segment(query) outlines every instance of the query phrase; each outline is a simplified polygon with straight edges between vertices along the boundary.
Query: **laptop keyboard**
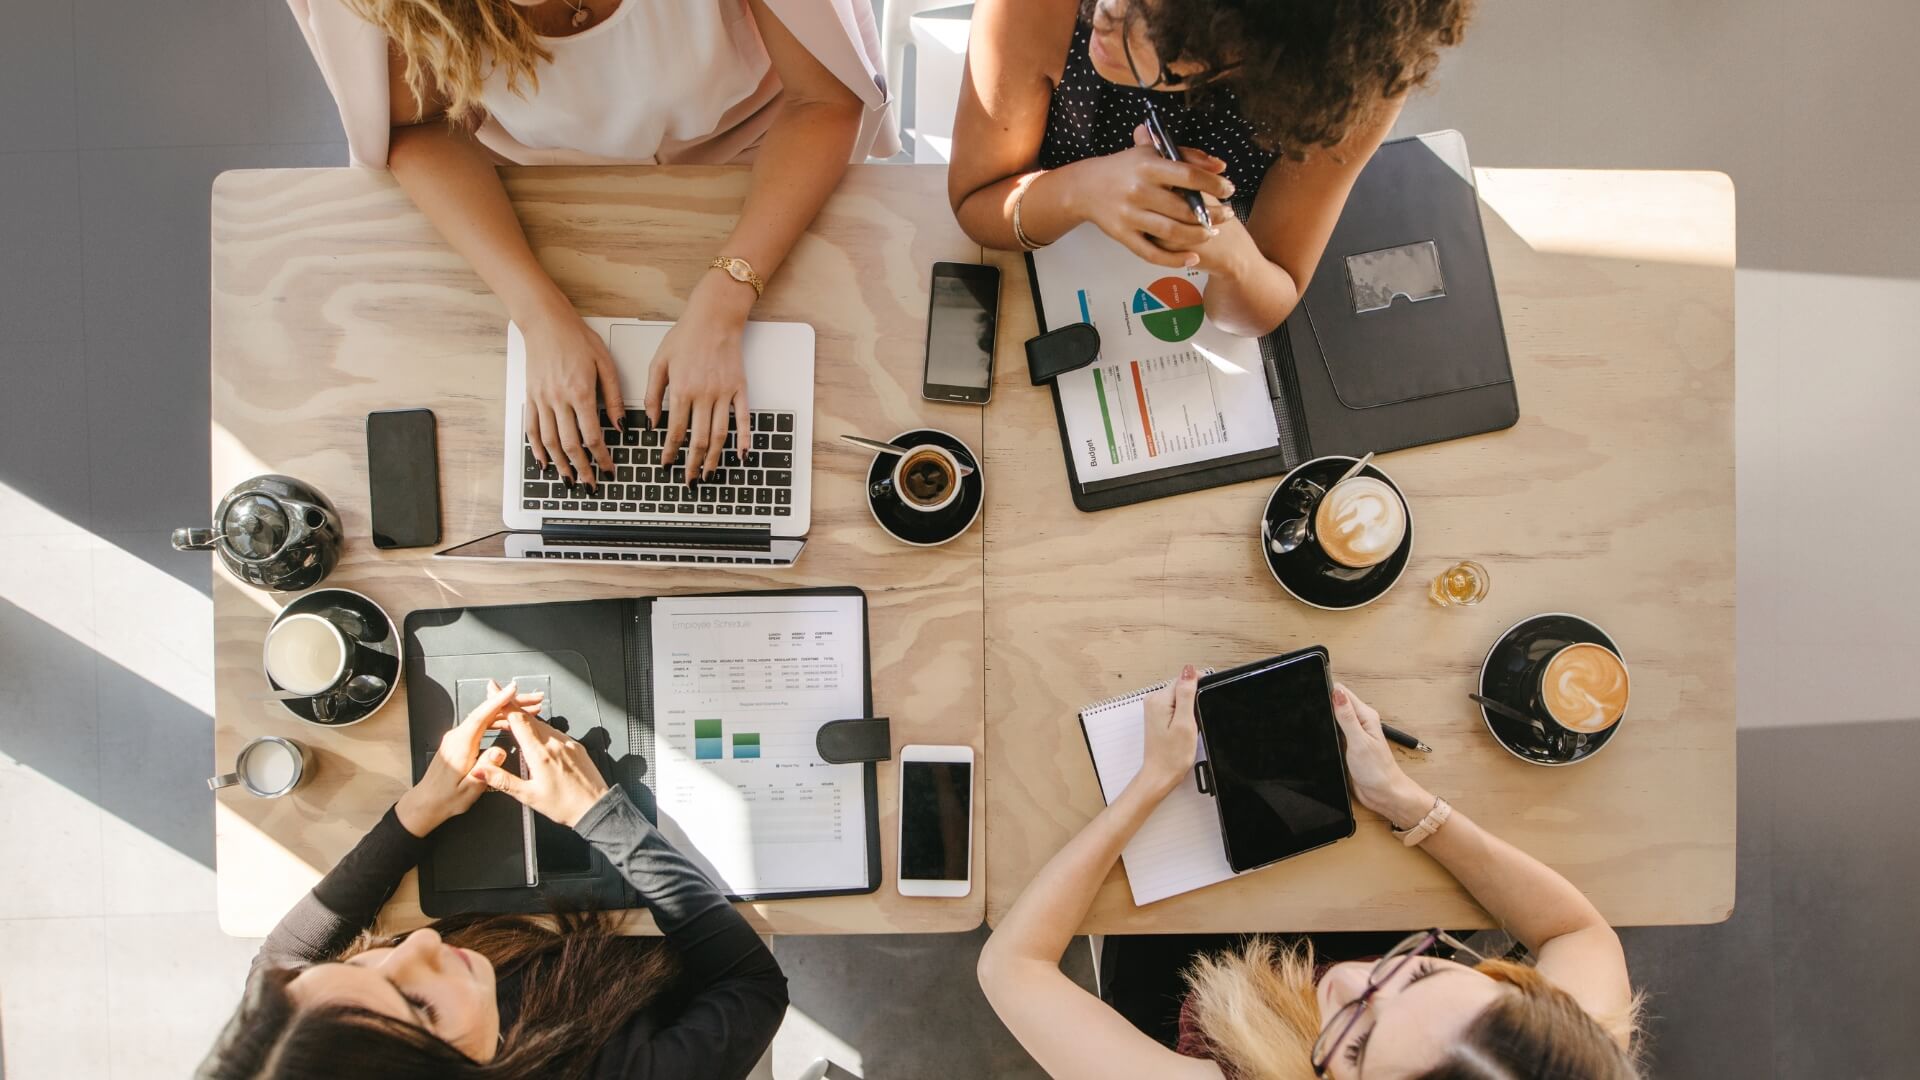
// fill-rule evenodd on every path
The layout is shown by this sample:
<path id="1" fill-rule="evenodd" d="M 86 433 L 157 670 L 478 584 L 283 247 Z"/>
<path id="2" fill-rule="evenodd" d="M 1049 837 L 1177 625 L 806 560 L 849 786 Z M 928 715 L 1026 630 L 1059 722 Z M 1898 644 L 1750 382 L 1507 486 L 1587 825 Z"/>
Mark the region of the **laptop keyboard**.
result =
<path id="1" fill-rule="evenodd" d="M 643 411 L 627 410 L 625 433 L 608 426 L 602 432 L 615 464 L 611 476 L 596 467 L 597 487 L 563 481 L 554 465 L 540 466 L 529 443 L 523 441 L 522 508 L 558 515 L 711 519 L 744 517 L 761 522 L 792 515 L 794 481 L 794 414 L 790 412 L 754 412 L 744 440 L 731 417 L 723 459 L 704 481 L 692 481 L 686 467 L 687 452 L 684 442 L 673 466 L 662 465 L 667 425 L 650 427 Z"/>

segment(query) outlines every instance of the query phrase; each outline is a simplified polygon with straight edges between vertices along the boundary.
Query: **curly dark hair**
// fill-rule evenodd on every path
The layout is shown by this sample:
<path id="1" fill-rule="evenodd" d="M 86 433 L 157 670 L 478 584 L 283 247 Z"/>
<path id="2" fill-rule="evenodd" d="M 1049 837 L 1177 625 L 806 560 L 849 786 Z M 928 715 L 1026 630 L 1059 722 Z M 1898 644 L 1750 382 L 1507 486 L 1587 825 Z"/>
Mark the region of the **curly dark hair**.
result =
<path id="1" fill-rule="evenodd" d="M 1230 100 L 1253 127 L 1256 140 L 1268 151 L 1302 152 L 1339 143 L 1383 103 L 1425 83 L 1436 66 L 1440 50 L 1460 42 L 1475 0 L 1131 0 L 1126 17 L 1144 19 L 1147 35 L 1162 59 L 1198 63 L 1205 68 L 1188 85 L 1189 104 L 1203 108 Z M 1090 11 L 1094 0 L 1085 0 L 1082 11 Z"/>

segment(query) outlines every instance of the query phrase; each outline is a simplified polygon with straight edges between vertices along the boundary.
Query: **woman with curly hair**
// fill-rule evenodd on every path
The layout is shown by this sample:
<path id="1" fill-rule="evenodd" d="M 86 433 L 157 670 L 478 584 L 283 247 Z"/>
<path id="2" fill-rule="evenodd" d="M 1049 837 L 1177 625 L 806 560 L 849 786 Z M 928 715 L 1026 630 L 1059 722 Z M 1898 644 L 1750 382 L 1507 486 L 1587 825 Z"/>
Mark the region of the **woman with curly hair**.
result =
<path id="1" fill-rule="evenodd" d="M 1355 179 L 1396 119 L 1406 94 L 1428 79 L 1441 49 L 1459 42 L 1473 0 L 981 0 L 976 6 L 955 126 L 948 192 L 960 224 L 977 242 L 998 249 L 1035 249 L 1088 221 L 1152 264 L 1207 272 L 1206 314 L 1225 330 L 1247 336 L 1265 335 L 1282 323 L 1303 293 Z M 1150 102 L 1185 160 L 1172 163 L 1155 152 L 1142 122 Z M 1211 220 L 1202 227 L 1177 189 L 1200 192 Z"/>
<path id="2" fill-rule="evenodd" d="M 491 696 L 445 736 L 424 776 L 272 931 L 256 958 L 241 1004 L 197 1074 L 203 1080 L 617 1080 L 745 1077 L 762 1057 L 786 1011 L 786 981 L 766 945 L 716 888 L 647 821 L 619 787 L 608 787 L 584 746 L 536 718 L 540 695 L 522 695 L 511 685 L 490 687 Z M 456 917 L 391 939 L 367 932 L 383 903 L 423 853 L 426 835 L 470 806 L 490 787 L 503 791 L 550 819 L 577 831 L 633 885 L 664 936 L 658 940 L 620 936 L 610 915 Z M 526 777 L 503 770 L 503 751 L 479 747 L 489 727 L 509 729 L 521 751 Z"/>
<path id="3" fill-rule="evenodd" d="M 1533 954 L 1534 965 L 1484 958 L 1439 929 L 1386 938 L 1370 950 L 1356 940 L 1374 935 L 1331 935 L 1285 943 L 1273 938 L 1107 938 L 1101 959 L 1101 1000 L 1088 995 L 1060 971 L 1059 959 L 1127 841 L 1176 784 L 1189 781 L 1198 736 L 1192 709 L 1198 674 L 1189 665 L 1171 686 L 1147 698 L 1144 762 L 1135 780 L 1040 871 L 996 928 L 979 958 L 979 979 L 994 1010 L 1036 1061 L 1053 1077 L 1092 1080 L 1305 1080 L 1316 1077 L 1338 1080 L 1635 1080 L 1639 1074 L 1632 1048 L 1637 1008 L 1619 938 L 1587 899 L 1558 873 L 1487 832 L 1407 777 L 1393 757 L 1376 711 L 1336 683 L 1332 698 L 1355 796 L 1448 871 Z M 1315 944 L 1334 940 L 1346 959 L 1315 954 Z"/>

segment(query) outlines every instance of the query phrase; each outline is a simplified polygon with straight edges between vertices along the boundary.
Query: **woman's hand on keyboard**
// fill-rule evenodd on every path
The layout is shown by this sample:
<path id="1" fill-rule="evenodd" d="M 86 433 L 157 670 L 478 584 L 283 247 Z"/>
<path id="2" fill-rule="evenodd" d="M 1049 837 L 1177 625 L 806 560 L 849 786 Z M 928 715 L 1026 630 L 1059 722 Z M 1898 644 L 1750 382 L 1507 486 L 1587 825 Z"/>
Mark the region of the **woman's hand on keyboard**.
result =
<path id="1" fill-rule="evenodd" d="M 526 342 L 526 435 L 537 461 L 555 466 L 562 479 L 594 485 L 594 466 L 610 477 L 614 471 L 612 456 L 605 442 L 599 417 L 600 401 L 604 399 L 607 416 L 618 426 L 624 426 L 625 406 L 621 398 L 617 369 L 604 340 L 569 306 L 527 321 L 520 326 Z"/>
<path id="2" fill-rule="evenodd" d="M 708 276 L 696 287 L 682 316 L 665 337 L 651 367 L 644 405 L 650 425 L 657 427 L 667 391 L 672 390 L 662 464 L 675 464 L 680 447 L 685 443 L 687 474 L 702 478 L 720 466 L 727 443 L 730 413 L 743 437 L 750 427 L 741 337 L 754 294 L 748 286 L 717 274 Z"/>

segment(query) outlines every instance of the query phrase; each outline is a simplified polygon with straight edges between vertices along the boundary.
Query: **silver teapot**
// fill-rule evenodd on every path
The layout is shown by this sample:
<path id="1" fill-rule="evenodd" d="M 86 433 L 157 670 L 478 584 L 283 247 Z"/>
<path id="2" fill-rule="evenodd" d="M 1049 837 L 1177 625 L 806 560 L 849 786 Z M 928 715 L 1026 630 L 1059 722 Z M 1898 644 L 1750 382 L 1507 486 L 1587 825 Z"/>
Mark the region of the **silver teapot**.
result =
<path id="1" fill-rule="evenodd" d="M 273 591 L 300 591 L 320 583 L 337 565 L 342 538 L 339 515 L 327 498 L 314 487 L 291 477 L 270 474 L 253 478 L 235 487 L 219 502 L 212 529 L 175 529 L 171 535 L 172 546 L 178 550 L 213 550 L 234 577 L 251 585 Z"/>

